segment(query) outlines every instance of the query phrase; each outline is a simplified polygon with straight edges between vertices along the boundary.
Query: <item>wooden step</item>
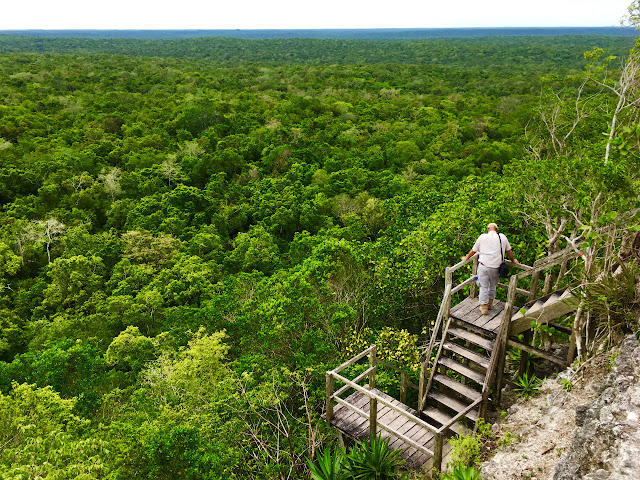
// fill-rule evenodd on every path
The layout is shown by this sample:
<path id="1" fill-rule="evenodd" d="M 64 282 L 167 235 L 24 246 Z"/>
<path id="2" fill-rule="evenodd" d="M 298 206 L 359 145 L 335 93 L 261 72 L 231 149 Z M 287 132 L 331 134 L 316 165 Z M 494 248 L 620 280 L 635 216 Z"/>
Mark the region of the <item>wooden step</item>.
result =
<path id="1" fill-rule="evenodd" d="M 454 418 L 441 411 L 431 407 L 427 407 L 423 412 L 423 416 L 424 415 L 430 419 L 434 420 L 439 423 L 443 426 L 449 423 L 452 419 Z M 457 422 L 449 427 L 449 429 L 460 435 L 464 435 L 468 433 L 469 429 L 463 425 Z M 427 420 L 427 423 L 432 423 Z"/>
<path id="2" fill-rule="evenodd" d="M 450 358 L 441 356 L 438 360 L 437 364 L 442 365 L 461 374 L 467 378 L 472 380 L 481 385 L 483 385 L 486 377 L 486 373 L 482 373 L 472 369 Z"/>
<path id="3" fill-rule="evenodd" d="M 460 401 L 445 394 L 441 393 L 436 390 L 433 390 L 428 394 L 428 398 L 431 398 L 436 401 L 443 405 L 444 405 L 458 413 L 464 411 L 468 406 L 468 405 Z M 470 410 L 465 416 L 471 420 L 476 421 L 478 417 L 478 413 L 474 410 Z"/>
<path id="4" fill-rule="evenodd" d="M 478 353 L 470 350 L 464 347 L 449 341 L 445 341 L 443 345 L 444 349 L 454 353 L 463 357 L 487 369 L 489 365 L 489 358 Z"/>
<path id="5" fill-rule="evenodd" d="M 467 385 L 464 385 L 449 377 L 445 375 L 438 373 L 434 375 L 433 380 L 457 392 L 473 401 L 479 400 L 482 396 L 482 393 L 472 388 Z"/>
<path id="6" fill-rule="evenodd" d="M 493 342 L 476 334 L 472 333 L 460 328 L 451 327 L 448 329 L 448 333 L 462 339 L 466 340 L 487 350 L 493 350 Z"/>
<path id="7" fill-rule="evenodd" d="M 560 299 L 560 295 L 556 294 L 554 294 L 550 296 L 544 304 L 543 307 L 545 307 L 553 303 L 554 303 Z"/>
<path id="8" fill-rule="evenodd" d="M 526 314 L 529 314 L 541 309 L 544 305 L 544 302 L 541 300 L 539 300 L 527 310 Z"/>

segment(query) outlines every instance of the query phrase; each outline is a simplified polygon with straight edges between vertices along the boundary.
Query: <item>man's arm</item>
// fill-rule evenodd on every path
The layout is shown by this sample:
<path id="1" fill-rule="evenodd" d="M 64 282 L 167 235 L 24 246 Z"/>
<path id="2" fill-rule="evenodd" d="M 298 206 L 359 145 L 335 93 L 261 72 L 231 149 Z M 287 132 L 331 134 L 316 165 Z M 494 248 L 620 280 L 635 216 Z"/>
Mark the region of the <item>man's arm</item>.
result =
<path id="1" fill-rule="evenodd" d="M 518 262 L 514 257 L 513 251 L 510 249 L 511 250 L 507 250 L 506 253 L 512 263 L 518 263 Z"/>
<path id="2" fill-rule="evenodd" d="M 475 254 L 476 253 L 473 249 L 465 256 L 463 256 L 462 255 L 461 260 L 465 261 L 466 260 Z"/>

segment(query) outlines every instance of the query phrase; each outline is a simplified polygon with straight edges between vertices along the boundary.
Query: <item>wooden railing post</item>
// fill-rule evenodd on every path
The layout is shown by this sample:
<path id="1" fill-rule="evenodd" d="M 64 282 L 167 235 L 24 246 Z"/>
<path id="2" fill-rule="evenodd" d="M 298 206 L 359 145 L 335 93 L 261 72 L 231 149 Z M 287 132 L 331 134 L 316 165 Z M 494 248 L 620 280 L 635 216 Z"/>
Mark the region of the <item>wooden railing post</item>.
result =
<path id="1" fill-rule="evenodd" d="M 405 405 L 406 405 L 407 392 L 408 384 L 407 374 L 405 371 L 401 371 L 401 381 L 400 398 L 400 402 Z"/>
<path id="2" fill-rule="evenodd" d="M 530 289 L 529 300 L 531 300 L 535 299 L 537 294 L 540 271 L 538 270 L 532 274 L 531 279 L 531 284 Z"/>
<path id="3" fill-rule="evenodd" d="M 369 418 L 370 430 L 370 436 L 371 440 L 375 439 L 377 435 L 377 398 L 371 398 L 371 396 L 369 400 L 370 404 Z"/>
<path id="4" fill-rule="evenodd" d="M 417 408 L 418 412 L 422 412 L 424 408 L 425 398 L 425 392 L 428 380 L 428 367 L 429 357 L 421 364 L 421 369 L 420 374 L 419 383 Z"/>
<path id="5" fill-rule="evenodd" d="M 472 276 L 475 278 L 477 274 L 478 264 L 478 256 L 475 256 L 473 260 L 472 269 Z M 477 295 L 477 283 L 475 281 L 471 283 L 470 296 L 471 298 L 475 298 Z"/>
<path id="6" fill-rule="evenodd" d="M 498 357 L 495 400 L 497 404 L 500 402 L 504 371 L 506 360 L 506 350 L 514 304 L 516 295 L 518 276 L 514 274 L 510 279 L 507 301 L 503 314 L 502 325 L 499 332 L 499 336 L 496 340 L 496 344 Z"/>
<path id="7" fill-rule="evenodd" d="M 442 464 L 443 444 L 443 434 L 438 432 L 435 436 L 434 449 L 433 466 L 433 470 L 439 472 L 441 471 Z"/>
<path id="8" fill-rule="evenodd" d="M 369 376 L 369 389 L 373 389 L 376 388 L 376 345 L 372 345 L 369 355 L 369 363 L 372 370 Z"/>
<path id="9" fill-rule="evenodd" d="M 334 372 L 328 371 L 326 373 L 326 420 L 329 425 L 331 424 L 334 415 L 333 406 L 333 401 L 334 385 L 335 387 L 333 373 Z"/>
<path id="10" fill-rule="evenodd" d="M 443 298 L 443 302 L 445 302 L 445 307 L 443 311 L 442 320 L 446 322 L 448 319 L 451 306 L 451 295 L 447 295 L 446 298 Z M 452 280 L 452 272 L 451 267 L 446 267 L 445 272 L 445 292 L 451 289 L 453 281 Z"/>

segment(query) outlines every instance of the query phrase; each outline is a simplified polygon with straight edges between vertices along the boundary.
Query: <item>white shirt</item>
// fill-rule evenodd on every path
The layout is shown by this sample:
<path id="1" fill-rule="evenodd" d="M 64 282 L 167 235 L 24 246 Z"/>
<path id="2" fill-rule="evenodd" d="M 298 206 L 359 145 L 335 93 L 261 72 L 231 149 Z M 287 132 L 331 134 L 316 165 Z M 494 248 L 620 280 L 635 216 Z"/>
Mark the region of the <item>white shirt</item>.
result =
<path id="1" fill-rule="evenodd" d="M 472 249 L 475 252 L 479 252 L 479 262 L 487 267 L 498 268 L 503 261 L 504 253 L 512 248 L 504 234 L 497 234 L 497 231 L 492 230 L 487 233 L 479 236 Z M 502 245 L 502 253 L 500 250 L 500 240 Z"/>

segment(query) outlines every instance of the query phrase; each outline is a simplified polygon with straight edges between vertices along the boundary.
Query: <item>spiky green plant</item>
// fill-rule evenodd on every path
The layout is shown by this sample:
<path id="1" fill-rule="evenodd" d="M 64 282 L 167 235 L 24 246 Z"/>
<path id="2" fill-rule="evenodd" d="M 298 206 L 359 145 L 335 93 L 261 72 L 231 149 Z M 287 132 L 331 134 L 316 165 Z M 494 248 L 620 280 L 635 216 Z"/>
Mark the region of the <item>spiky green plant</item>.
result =
<path id="1" fill-rule="evenodd" d="M 308 463 L 312 480 L 347 480 L 349 477 L 348 473 L 345 468 L 345 456 L 343 452 L 338 450 L 333 453 L 327 449 L 318 458 L 316 463 L 309 460 Z"/>
<path id="2" fill-rule="evenodd" d="M 462 465 L 455 465 L 452 470 L 446 473 L 441 476 L 441 480 L 481 480 L 480 472 L 476 468 Z"/>
<path id="3" fill-rule="evenodd" d="M 534 374 L 530 376 L 525 372 L 522 376 L 518 377 L 518 379 L 514 382 L 516 386 L 515 386 L 514 390 L 518 396 L 527 399 L 538 394 L 543 381 Z"/>
<path id="4" fill-rule="evenodd" d="M 389 440 L 383 440 L 379 437 L 373 439 L 369 442 L 360 442 L 351 451 L 348 455 L 349 465 L 348 469 L 351 475 L 354 480 L 393 480 L 403 478 L 398 468 L 405 462 L 399 458 L 400 450 L 391 450 L 389 447 Z"/>

